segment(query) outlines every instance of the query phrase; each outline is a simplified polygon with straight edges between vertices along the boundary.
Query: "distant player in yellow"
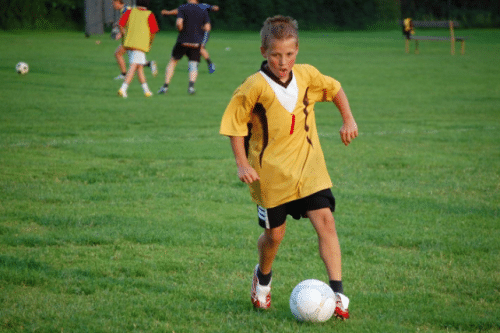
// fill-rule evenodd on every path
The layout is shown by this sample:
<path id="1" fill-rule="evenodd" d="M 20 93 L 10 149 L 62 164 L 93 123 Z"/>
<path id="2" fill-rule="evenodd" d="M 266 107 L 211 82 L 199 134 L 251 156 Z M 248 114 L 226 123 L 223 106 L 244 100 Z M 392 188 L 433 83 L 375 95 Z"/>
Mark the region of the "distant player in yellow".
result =
<path id="1" fill-rule="evenodd" d="M 261 31 L 261 53 L 265 59 L 259 71 L 247 78 L 235 92 L 223 115 L 220 133 L 229 137 L 237 165 L 239 179 L 249 185 L 252 198 L 257 205 L 258 221 L 264 231 L 258 240 L 259 264 L 255 267 L 251 291 L 251 301 L 256 308 L 268 309 L 271 304 L 271 283 L 272 265 L 285 232 L 287 214 L 296 219 L 303 217 L 309 218 L 318 235 L 320 255 L 326 267 L 330 284 L 336 296 L 335 316 L 344 319 L 349 318 L 348 305 L 350 300 L 343 294 L 340 247 L 334 221 L 335 200 L 330 189 L 332 185 L 326 166 L 316 127 L 314 106 L 316 102 L 332 101 L 340 111 L 343 121 L 340 131 L 341 140 L 347 146 L 358 134 L 357 126 L 351 112 L 347 98 L 338 81 L 322 74 L 314 66 L 294 63 L 299 50 L 298 23 L 290 17 L 276 16 L 266 20 Z"/>
<path id="2" fill-rule="evenodd" d="M 116 77 L 115 76 L 115 80 L 121 80 L 125 79 L 126 73 L 126 64 L 123 56 L 126 52 L 126 50 L 121 42 L 115 51 L 114 55 L 117 61 L 121 74 Z M 112 0 L 112 5 L 114 9 L 119 11 L 120 16 L 128 10 L 132 8 L 125 5 L 124 0 Z M 117 21 L 112 30 L 112 38 L 118 40 L 122 39 L 122 35 L 120 31 L 118 25 Z M 153 76 L 156 76 L 158 72 L 156 62 L 154 61 L 147 61 L 145 66 L 150 68 Z"/>
<path id="3" fill-rule="evenodd" d="M 118 24 L 121 32 L 124 37 L 123 45 L 129 56 L 130 67 L 127 73 L 124 81 L 118 92 L 118 95 L 125 98 L 127 97 L 127 90 L 136 72 L 146 97 L 153 96 L 147 84 L 143 69 L 146 64 L 146 53 L 149 51 L 155 35 L 159 30 L 157 22 L 152 12 L 148 10 L 149 0 L 137 0 L 137 6 L 125 12 L 121 17 Z"/>

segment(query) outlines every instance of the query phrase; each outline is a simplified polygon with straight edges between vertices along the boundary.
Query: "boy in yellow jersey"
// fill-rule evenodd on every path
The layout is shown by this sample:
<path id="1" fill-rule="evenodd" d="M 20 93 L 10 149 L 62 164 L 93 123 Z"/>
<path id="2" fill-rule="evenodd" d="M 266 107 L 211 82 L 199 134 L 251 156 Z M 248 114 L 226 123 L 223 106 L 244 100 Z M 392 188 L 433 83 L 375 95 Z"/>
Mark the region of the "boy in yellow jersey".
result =
<path id="1" fill-rule="evenodd" d="M 340 111 L 343 121 L 340 131 L 341 140 L 347 146 L 358 134 L 357 126 L 351 112 L 347 98 L 338 81 L 322 74 L 314 66 L 294 64 L 299 49 L 297 22 L 290 17 L 276 16 L 266 20 L 261 31 L 261 53 L 266 60 L 262 63 L 260 71 L 247 78 L 235 92 L 223 115 L 220 133 L 229 137 L 236 161 L 239 179 L 249 185 L 251 196 L 257 206 L 259 225 L 265 229 L 258 240 L 259 262 L 254 271 L 251 292 L 251 301 L 256 308 L 268 309 L 271 304 L 271 267 L 285 233 L 287 214 L 296 219 L 303 217 L 309 218 L 318 235 L 320 256 L 325 264 L 331 286 L 336 296 L 335 316 L 344 319 L 349 318 L 348 305 L 349 299 L 343 294 L 340 247 L 336 231 L 334 218 L 335 200 L 330 189 L 332 185 L 326 166 L 316 127 L 314 107 L 315 102 L 332 101 Z"/>
<path id="2" fill-rule="evenodd" d="M 128 87 L 136 72 L 146 97 L 153 96 L 148 87 L 144 73 L 144 67 L 146 64 L 146 53 L 149 51 L 155 35 L 159 30 L 157 22 L 151 11 L 147 10 L 149 4 L 149 0 L 137 0 L 136 7 L 126 11 L 121 17 L 118 24 L 121 32 L 124 37 L 123 45 L 129 56 L 130 67 L 125 78 L 124 82 L 118 92 L 118 95 L 126 98 Z"/>

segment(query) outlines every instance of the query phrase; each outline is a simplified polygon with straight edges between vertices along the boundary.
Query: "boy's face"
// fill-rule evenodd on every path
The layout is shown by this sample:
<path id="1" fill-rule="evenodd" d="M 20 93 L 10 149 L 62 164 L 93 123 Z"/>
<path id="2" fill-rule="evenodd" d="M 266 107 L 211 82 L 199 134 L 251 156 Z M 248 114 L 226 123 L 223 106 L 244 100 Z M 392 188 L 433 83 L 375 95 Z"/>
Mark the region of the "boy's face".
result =
<path id="1" fill-rule="evenodd" d="M 267 58 L 269 70 L 284 83 L 290 78 L 291 71 L 296 59 L 299 50 L 297 40 L 294 38 L 287 38 L 289 39 L 273 40 L 272 41 L 268 49 L 261 47 L 261 53 L 266 60 Z"/>

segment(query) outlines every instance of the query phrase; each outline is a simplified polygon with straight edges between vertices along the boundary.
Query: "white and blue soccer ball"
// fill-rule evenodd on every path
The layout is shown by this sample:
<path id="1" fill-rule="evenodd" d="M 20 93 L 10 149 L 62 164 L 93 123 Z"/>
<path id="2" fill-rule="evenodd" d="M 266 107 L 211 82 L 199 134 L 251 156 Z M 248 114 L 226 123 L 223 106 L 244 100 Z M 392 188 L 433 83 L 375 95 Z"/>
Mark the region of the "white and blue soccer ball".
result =
<path id="1" fill-rule="evenodd" d="M 330 286 L 323 282 L 315 279 L 310 279 L 300 282 L 293 290 L 290 297 L 290 308 L 292 313 L 298 321 L 319 322 L 325 322 L 331 318 L 335 309 L 335 295 Z"/>
<path id="2" fill-rule="evenodd" d="M 17 63 L 15 68 L 16 68 L 17 73 L 21 74 L 19 75 L 24 75 L 28 73 L 29 69 L 29 67 L 27 63 L 23 62 L 18 62 L 20 63 Z"/>

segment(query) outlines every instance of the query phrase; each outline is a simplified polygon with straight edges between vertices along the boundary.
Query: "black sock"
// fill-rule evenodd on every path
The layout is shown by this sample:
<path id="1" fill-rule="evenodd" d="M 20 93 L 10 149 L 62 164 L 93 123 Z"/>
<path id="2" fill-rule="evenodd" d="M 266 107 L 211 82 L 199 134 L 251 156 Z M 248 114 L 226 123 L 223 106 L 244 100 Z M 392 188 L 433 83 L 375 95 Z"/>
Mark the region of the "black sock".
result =
<path id="1" fill-rule="evenodd" d="M 212 63 L 210 58 L 206 59 L 208 65 L 210 65 Z"/>
<path id="2" fill-rule="evenodd" d="M 150 67 L 151 63 L 152 62 L 148 61 L 147 62 L 145 65 L 146 67 Z"/>
<path id="3" fill-rule="evenodd" d="M 259 282 L 260 285 L 267 286 L 270 282 L 272 275 L 272 270 L 269 274 L 265 275 L 260 271 L 260 267 L 257 271 L 257 275 Z"/>
<path id="4" fill-rule="evenodd" d="M 120 73 L 124 76 L 126 76 L 127 73 L 125 72 Z"/>
<path id="5" fill-rule="evenodd" d="M 342 293 L 343 295 L 343 288 L 342 281 L 331 280 L 329 281 L 330 285 L 330 286 L 335 293 Z"/>
<path id="6" fill-rule="evenodd" d="M 189 81 L 189 87 L 194 87 L 195 82 L 191 81 Z"/>
<path id="7" fill-rule="evenodd" d="M 166 83 L 164 83 L 163 86 L 164 88 L 168 88 L 168 84 Z"/>

